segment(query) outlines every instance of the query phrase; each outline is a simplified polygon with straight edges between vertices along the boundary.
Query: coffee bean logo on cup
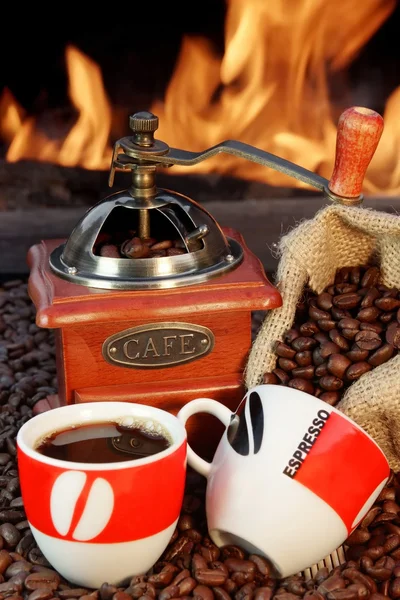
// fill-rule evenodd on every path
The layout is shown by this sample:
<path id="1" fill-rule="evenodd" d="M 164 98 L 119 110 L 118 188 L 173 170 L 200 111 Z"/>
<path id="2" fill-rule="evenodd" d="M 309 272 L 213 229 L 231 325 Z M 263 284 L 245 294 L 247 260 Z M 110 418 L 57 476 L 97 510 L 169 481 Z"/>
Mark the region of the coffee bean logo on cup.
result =
<path id="1" fill-rule="evenodd" d="M 210 537 L 219 546 L 238 544 L 249 552 L 262 555 L 269 560 L 276 575 L 284 577 L 294 574 L 320 561 L 340 546 L 365 515 L 387 481 L 390 471 L 386 457 L 374 441 L 356 424 L 336 409 L 317 398 L 296 389 L 273 385 L 261 385 L 249 391 L 234 414 L 225 406 L 213 400 L 203 398 L 191 401 L 180 410 L 177 417 L 184 423 L 196 413 L 209 413 L 217 417 L 226 427 L 212 463 L 207 463 L 188 446 L 188 464 L 208 478 L 206 502 L 207 520 Z"/>
<path id="2" fill-rule="evenodd" d="M 162 410 L 148 406 L 121 402 L 101 402 L 66 406 L 43 413 L 29 420 L 19 431 L 17 439 L 21 490 L 28 521 L 37 544 L 51 564 L 68 580 L 81 586 L 97 588 L 105 581 L 118 586 L 134 575 L 141 575 L 150 569 L 168 545 L 177 523 L 182 505 L 186 470 L 186 430 L 175 416 Z M 132 423 L 132 435 L 128 434 Z"/>
<path id="3" fill-rule="evenodd" d="M 88 475 L 81 471 L 65 471 L 54 481 L 50 497 L 50 511 L 54 527 L 60 535 L 65 536 L 72 530 L 71 535 L 72 539 L 79 541 L 88 541 L 97 537 L 107 525 L 112 515 L 114 507 L 114 494 L 111 484 L 105 479 L 97 476 L 88 484 Z M 83 511 L 78 514 L 77 524 L 75 516 L 78 502 L 81 496 L 84 496 L 84 504 Z"/>

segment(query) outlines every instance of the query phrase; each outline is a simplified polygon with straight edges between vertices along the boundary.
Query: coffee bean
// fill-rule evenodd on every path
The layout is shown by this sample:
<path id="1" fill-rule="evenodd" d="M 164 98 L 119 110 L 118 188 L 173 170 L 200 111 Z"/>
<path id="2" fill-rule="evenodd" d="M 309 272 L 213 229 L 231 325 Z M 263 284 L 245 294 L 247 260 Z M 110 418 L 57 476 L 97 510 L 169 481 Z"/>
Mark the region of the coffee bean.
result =
<path id="1" fill-rule="evenodd" d="M 12 562 L 10 563 L 5 572 L 6 578 L 10 578 L 14 576 L 19 573 L 23 572 L 26 574 L 30 572 L 32 568 L 32 564 L 25 560 L 18 560 L 20 561 Z M 11 556 L 10 559 L 12 561 Z"/>
<path id="2" fill-rule="evenodd" d="M 314 386 L 313 385 L 309 380 L 297 377 L 290 380 L 288 384 L 289 387 L 305 392 L 309 394 L 313 394 L 314 390 Z"/>
<path id="3" fill-rule="evenodd" d="M 362 300 L 361 304 L 361 308 L 368 308 L 373 306 L 375 302 L 376 299 L 380 297 L 380 294 L 377 288 L 373 287 L 369 289 L 366 289 L 366 292 Z"/>
<path id="4" fill-rule="evenodd" d="M 327 370 L 333 375 L 341 379 L 344 377 L 346 371 L 351 364 L 351 360 L 344 355 L 338 354 L 333 354 L 329 356 L 327 363 Z"/>
<path id="5" fill-rule="evenodd" d="M 301 335 L 304 336 L 311 336 L 315 333 L 318 333 L 319 331 L 318 325 L 314 322 L 310 321 L 301 325 L 299 330 Z"/>
<path id="6" fill-rule="evenodd" d="M 354 293 L 345 293 L 333 297 L 333 304 L 337 307 L 341 309 L 349 310 L 355 308 L 361 302 L 361 298 L 358 294 Z"/>
<path id="7" fill-rule="evenodd" d="M 333 318 L 337 321 L 339 321 L 344 318 L 351 318 L 352 316 L 350 311 L 349 310 L 345 310 L 337 307 L 333 307 L 331 311 L 332 315 Z"/>
<path id="8" fill-rule="evenodd" d="M 3 574 L 6 570 L 12 563 L 12 560 L 10 556 L 8 551 L 4 550 L 0 550 L 0 574 Z"/>
<path id="9" fill-rule="evenodd" d="M 318 377 L 322 377 L 328 374 L 328 372 L 327 363 L 325 362 L 317 366 L 315 370 L 315 375 Z"/>
<path id="10" fill-rule="evenodd" d="M 351 365 L 346 372 L 346 377 L 349 381 L 353 381 L 357 379 L 369 371 L 373 367 L 369 363 L 364 361 L 360 361 Z"/>
<path id="11" fill-rule="evenodd" d="M 300 351 L 309 350 L 315 347 L 317 343 L 318 342 L 314 339 L 310 337 L 304 337 L 302 336 L 297 338 L 292 342 L 292 346 L 296 351 Z"/>
<path id="12" fill-rule="evenodd" d="M 313 335 L 314 339 L 320 344 L 323 344 L 329 342 L 330 340 L 327 334 L 328 333 L 321 332 L 319 332 Z"/>
<path id="13" fill-rule="evenodd" d="M 192 577 L 188 576 L 180 582 L 178 586 L 179 592 L 179 596 L 190 595 L 191 593 L 198 584 L 196 580 Z M 226 576 L 224 581 L 224 583 L 227 578 L 227 576 Z"/>
<path id="14" fill-rule="evenodd" d="M 193 591 L 193 598 L 197 600 L 214 600 L 214 596 L 212 590 L 208 587 L 204 585 L 198 585 Z M 165 599 L 160 599 L 160 595 L 159 597 L 160 600 L 167 600 Z"/>
<path id="15" fill-rule="evenodd" d="M 344 329 L 351 329 L 358 330 L 360 327 L 361 323 L 357 319 L 349 318 L 342 318 L 338 323 L 338 327 L 343 330 Z"/>
<path id="16" fill-rule="evenodd" d="M 320 350 L 320 355 L 323 360 L 327 359 L 331 354 L 335 354 L 340 352 L 340 348 L 337 344 L 332 341 L 331 342 L 327 342 L 321 345 Z"/>
<path id="17" fill-rule="evenodd" d="M 359 527 L 347 538 L 346 543 L 348 546 L 352 546 L 366 543 L 371 537 L 371 533 L 367 530 L 369 529 Z"/>
<path id="18" fill-rule="evenodd" d="M 332 295 L 327 292 L 323 292 L 317 296 L 316 300 L 318 308 L 319 308 L 324 311 L 329 311 L 332 307 Z"/>
<path id="19" fill-rule="evenodd" d="M 267 560 L 263 557 L 255 554 L 251 554 L 248 559 L 253 562 L 256 566 L 257 569 L 259 573 L 265 577 L 269 577 L 270 573 L 270 566 Z"/>
<path id="20" fill-rule="evenodd" d="M 279 368 L 280 368 L 286 371 L 291 371 L 297 367 L 297 363 L 295 361 L 285 358 L 279 358 L 278 361 Z M 1 511 L 0 513 L 0 519 L 1 517 Z"/>
<path id="21" fill-rule="evenodd" d="M 271 588 L 267 587 L 261 587 L 257 589 L 256 588 L 254 595 L 254 600 L 271 600 L 273 595 L 273 591 Z M 323 597 L 321 597 L 321 600 L 323 600 Z"/>
<path id="22" fill-rule="evenodd" d="M 351 267 L 350 277 L 350 281 L 358 287 L 361 281 L 361 271 L 360 267 L 353 267 L 352 269 Z"/>
<path id="23" fill-rule="evenodd" d="M 335 290 L 336 294 L 342 295 L 344 294 L 353 293 L 357 291 L 358 287 L 357 285 L 347 282 L 343 282 L 345 283 L 339 283 L 335 285 Z"/>
<path id="24" fill-rule="evenodd" d="M 319 396 L 321 400 L 332 406 L 334 406 L 339 402 L 340 398 L 340 393 L 336 391 L 332 391 L 330 392 L 325 392 L 323 393 Z"/>
<path id="25" fill-rule="evenodd" d="M 379 334 L 383 332 L 383 326 L 377 323 L 369 323 L 363 322 L 365 323 L 361 323 L 360 329 L 364 331 L 365 330 L 374 331 L 374 332 Z"/>
<path id="26" fill-rule="evenodd" d="M 356 341 L 357 346 L 363 350 L 375 350 L 381 346 L 382 342 L 380 336 L 376 333 L 372 331 L 367 330 L 363 330 L 358 333 L 355 338 L 355 343 Z"/>
<path id="27" fill-rule="evenodd" d="M 347 357 L 354 362 L 356 362 L 364 360 L 368 357 L 369 353 L 369 351 L 363 349 L 358 346 L 358 344 L 354 344 L 349 352 L 345 353 Z"/>
<path id="28" fill-rule="evenodd" d="M 9 523 L 5 523 L 0 526 L 0 535 L 4 540 L 6 548 L 13 548 L 17 545 L 21 538 L 21 534 L 20 533 L 13 524 Z"/>
<path id="29" fill-rule="evenodd" d="M 346 584 L 345 579 L 338 575 L 333 574 L 322 582 L 318 587 L 317 591 L 325 596 L 329 592 L 345 588 Z"/>
<path id="30" fill-rule="evenodd" d="M 337 377 L 336 377 L 332 375 L 327 375 L 320 378 L 319 383 L 320 387 L 327 391 L 336 391 L 342 388 L 343 386 L 343 381 Z"/>
<path id="31" fill-rule="evenodd" d="M 281 368 L 277 368 L 273 370 L 273 374 L 277 377 L 281 384 L 286 385 L 288 384 L 290 378 L 288 374 L 282 369 Z"/>
<path id="32" fill-rule="evenodd" d="M 287 331 L 284 337 L 285 342 L 290 345 L 296 338 L 300 337 L 300 333 L 295 329 L 294 328 Z"/>
<path id="33" fill-rule="evenodd" d="M 179 590 L 178 586 L 174 585 L 170 585 L 166 587 L 159 593 L 158 598 L 160 600 L 171 600 L 171 599 L 179 596 Z"/>
<path id="34" fill-rule="evenodd" d="M 134 259 L 145 258 L 150 255 L 150 250 L 148 246 L 143 244 L 139 237 L 135 237 L 131 239 L 133 240 L 128 240 L 121 245 L 121 251 L 122 255 L 128 258 Z"/>
<path id="35" fill-rule="evenodd" d="M 294 359 L 299 366 L 304 367 L 308 366 L 312 364 L 312 355 L 311 351 L 302 351 L 296 353 Z"/>
<path id="36" fill-rule="evenodd" d="M 277 385 L 279 382 L 280 381 L 277 376 L 273 373 L 265 373 L 263 377 L 263 383 L 266 384 L 270 384 Z"/>
<path id="37" fill-rule="evenodd" d="M 173 246 L 173 242 L 170 240 L 162 240 L 164 241 L 154 243 L 151 247 L 152 250 L 166 250 L 172 247 Z"/>
<path id="38" fill-rule="evenodd" d="M 362 278 L 361 282 L 361 286 L 364 287 L 372 287 L 377 285 L 379 281 L 380 275 L 379 270 L 378 268 L 374 266 L 375 267 L 371 267 L 367 270 Z"/>
<path id="39" fill-rule="evenodd" d="M 241 560 L 245 559 L 245 553 L 239 546 L 231 544 L 232 545 L 227 545 L 222 548 L 221 551 L 221 556 L 223 560 L 225 560 L 229 558 L 235 558 Z"/>
<path id="40" fill-rule="evenodd" d="M 386 333 L 386 339 L 387 343 L 393 346 L 397 349 L 399 349 L 400 347 L 400 325 L 396 323 L 393 323 L 389 325 L 389 326 Z"/>
<path id="41" fill-rule="evenodd" d="M 318 320 L 318 327 L 323 331 L 329 331 L 334 328 L 336 324 L 334 320 L 326 319 L 320 319 L 322 320 Z"/>
<path id="42" fill-rule="evenodd" d="M 275 353 L 280 357 L 289 359 L 293 359 L 295 357 L 296 351 L 286 344 L 282 343 L 283 342 L 278 342 L 275 349 Z"/>
<path id="43" fill-rule="evenodd" d="M 47 573 L 32 573 L 26 577 L 25 582 L 25 587 L 29 590 L 34 590 L 40 588 L 44 588 L 50 590 L 56 590 L 60 582 L 60 578 L 58 574 L 54 571 L 47 570 Z"/>
<path id="44" fill-rule="evenodd" d="M 292 374 L 295 378 L 312 379 L 313 379 L 314 375 L 314 368 L 311 364 L 310 366 L 304 367 L 299 367 L 295 368 L 292 370 Z"/>
<path id="45" fill-rule="evenodd" d="M 391 313 L 387 312 L 385 313 L 384 313 L 379 316 L 379 321 L 384 324 L 386 325 L 387 324 L 393 320 L 394 320 L 394 313 Z"/>
<path id="46" fill-rule="evenodd" d="M 351 269 L 350 267 L 343 267 L 337 271 L 335 275 L 335 284 L 349 281 L 350 277 Z"/>
<path id="47" fill-rule="evenodd" d="M 394 351 L 394 347 L 389 344 L 385 344 L 374 352 L 368 359 L 369 364 L 374 367 L 378 366 L 384 363 L 390 359 L 393 355 Z"/>
<path id="48" fill-rule="evenodd" d="M 380 314 L 380 310 L 373 306 L 367 308 L 363 308 L 359 311 L 357 315 L 357 319 L 364 322 L 372 322 L 376 320 Z"/>
<path id="49" fill-rule="evenodd" d="M 49 600 L 54 597 L 53 596 L 53 591 L 51 590 L 44 589 L 38 588 L 32 592 L 28 595 L 27 600 Z M 9 597 L 9 600 L 15 599 L 14 595 L 13 597 Z"/>
<path id="50" fill-rule="evenodd" d="M 353 329 L 342 329 L 341 332 L 344 338 L 348 340 L 353 340 L 355 337 L 358 331 L 359 330 Z"/>
<path id="51" fill-rule="evenodd" d="M 0 583 L 0 594 L 3 598 L 12 596 L 14 594 L 18 594 L 21 590 L 19 585 L 15 583 L 8 581 L 6 582 Z"/>
<path id="52" fill-rule="evenodd" d="M 341 349 L 345 351 L 349 350 L 349 345 L 347 340 L 341 335 L 337 328 L 330 330 L 329 332 L 329 336 L 332 341 L 333 342 Z"/>
<path id="53" fill-rule="evenodd" d="M 325 311 L 313 306 L 311 306 L 309 310 L 309 317 L 314 320 L 317 321 L 323 319 L 328 319 L 331 317 L 330 316 L 329 312 Z"/>
<path id="54" fill-rule="evenodd" d="M 400 306 L 400 299 L 398 299 L 391 297 L 382 297 L 384 298 L 379 298 L 375 301 L 375 305 L 378 309 L 386 311 L 390 311 L 397 310 Z"/>
<path id="55" fill-rule="evenodd" d="M 204 569 L 194 570 L 194 577 L 198 583 L 202 585 L 215 586 L 220 586 L 224 584 L 228 578 L 226 574 L 222 570 Z M 228 565 L 226 565 L 228 568 L 229 569 Z"/>
<path id="56" fill-rule="evenodd" d="M 225 560 L 225 564 L 229 572 L 251 574 L 255 574 L 256 566 L 253 561 L 241 559 L 232 558 L 228 558 Z"/>

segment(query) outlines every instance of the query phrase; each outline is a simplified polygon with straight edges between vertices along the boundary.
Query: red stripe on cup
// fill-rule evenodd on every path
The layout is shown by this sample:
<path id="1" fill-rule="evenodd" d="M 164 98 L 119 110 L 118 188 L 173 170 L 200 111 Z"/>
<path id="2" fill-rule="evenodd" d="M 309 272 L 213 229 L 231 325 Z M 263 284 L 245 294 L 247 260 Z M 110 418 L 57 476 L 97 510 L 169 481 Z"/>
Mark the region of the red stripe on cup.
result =
<path id="1" fill-rule="evenodd" d="M 152 463 L 113 470 L 85 470 L 84 468 L 73 471 L 46 464 L 31 458 L 18 449 L 18 459 L 21 489 L 27 518 L 32 525 L 41 532 L 50 536 L 71 541 L 78 541 L 74 534 L 82 520 L 90 493 L 94 495 L 95 505 L 100 507 L 98 516 L 104 520 L 104 528 L 91 539 L 87 537 L 84 541 L 95 543 L 113 543 L 138 540 L 159 533 L 171 525 L 179 516 L 184 492 L 186 465 L 186 441 L 171 454 Z M 81 487 L 78 486 L 78 494 L 74 499 L 65 501 L 70 514 L 66 527 L 66 534 L 60 533 L 60 527 L 53 521 L 51 507 L 51 495 L 56 481 L 66 472 L 81 472 Z M 103 498 L 101 493 L 96 495 L 96 489 L 99 485 L 99 480 L 105 489 L 111 488 L 108 495 L 108 508 L 102 506 Z M 113 509 L 110 517 L 106 514 L 111 502 Z"/>
<path id="2" fill-rule="evenodd" d="M 332 412 L 311 450 L 295 475 L 294 479 L 309 489 L 334 509 L 344 522 L 349 532 L 354 528 L 354 521 L 366 501 L 378 487 L 389 475 L 389 466 L 383 454 L 367 436 L 350 422 L 339 414 Z"/>

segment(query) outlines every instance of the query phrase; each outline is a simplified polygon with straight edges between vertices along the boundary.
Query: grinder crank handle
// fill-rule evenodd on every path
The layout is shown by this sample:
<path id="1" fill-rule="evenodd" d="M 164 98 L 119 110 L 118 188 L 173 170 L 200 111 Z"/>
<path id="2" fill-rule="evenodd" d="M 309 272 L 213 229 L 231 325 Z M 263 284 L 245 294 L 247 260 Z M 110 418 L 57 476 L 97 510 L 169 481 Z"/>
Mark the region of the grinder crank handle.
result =
<path id="1" fill-rule="evenodd" d="M 362 186 L 366 171 L 378 145 L 384 127 L 383 118 L 378 113 L 370 109 L 361 107 L 353 107 L 344 111 L 339 119 L 337 133 L 335 165 L 327 190 L 336 196 L 336 200 L 348 205 L 354 205 L 362 202 Z"/>
<path id="2" fill-rule="evenodd" d="M 273 169 L 286 174 L 322 191 L 331 200 L 345 204 L 356 205 L 362 202 L 361 190 L 365 173 L 378 144 L 383 128 L 383 118 L 373 110 L 361 107 L 352 107 L 343 112 L 339 120 L 337 137 L 335 167 L 330 181 L 319 175 L 287 160 L 263 150 L 236 140 L 227 140 L 201 152 L 194 152 L 170 147 L 163 142 L 153 138 L 158 125 L 158 118 L 151 113 L 138 113 L 131 117 L 134 136 L 121 139 L 115 144 L 108 185 L 112 186 L 116 167 L 133 171 L 154 166 L 170 166 L 175 165 L 192 166 L 221 153 L 230 154 Z M 146 134 L 146 143 L 144 146 L 142 138 Z M 121 148 L 123 153 L 119 154 Z"/>

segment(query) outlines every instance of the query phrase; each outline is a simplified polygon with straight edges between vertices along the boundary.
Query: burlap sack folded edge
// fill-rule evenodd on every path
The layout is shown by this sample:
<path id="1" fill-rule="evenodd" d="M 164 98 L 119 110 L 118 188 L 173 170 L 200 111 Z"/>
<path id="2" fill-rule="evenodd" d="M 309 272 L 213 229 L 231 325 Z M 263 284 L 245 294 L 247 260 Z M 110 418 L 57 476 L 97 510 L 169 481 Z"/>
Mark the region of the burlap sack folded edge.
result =
<path id="1" fill-rule="evenodd" d="M 320 210 L 313 219 L 304 221 L 281 239 L 278 249 L 279 263 L 276 278 L 276 284 L 282 296 L 283 306 L 268 313 L 251 348 L 245 371 L 245 384 L 248 389 L 262 382 L 263 373 L 272 371 L 276 365 L 277 358 L 274 352 L 276 341 L 283 340 L 284 333 L 292 326 L 297 303 L 307 283 L 317 294 L 333 281 L 336 270 L 345 266 L 355 266 L 375 262 L 380 265 L 383 282 L 389 286 L 400 287 L 400 220 L 398 216 L 369 209 L 331 205 Z M 400 354 L 366 374 L 348 388 L 337 408 L 364 428 L 382 449 L 388 458 L 391 468 L 400 471 Z"/>

